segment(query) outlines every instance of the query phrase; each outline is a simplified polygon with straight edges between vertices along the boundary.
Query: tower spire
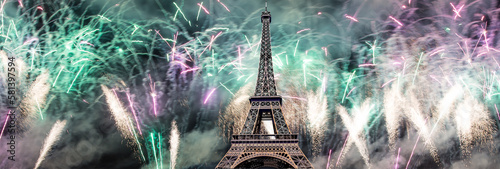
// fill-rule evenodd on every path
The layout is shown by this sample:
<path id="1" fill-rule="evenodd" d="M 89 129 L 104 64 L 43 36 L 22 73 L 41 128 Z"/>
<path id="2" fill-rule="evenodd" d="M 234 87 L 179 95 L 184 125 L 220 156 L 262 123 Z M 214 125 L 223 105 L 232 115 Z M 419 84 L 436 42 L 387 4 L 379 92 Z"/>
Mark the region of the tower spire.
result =
<path id="1" fill-rule="evenodd" d="M 257 83 L 255 91 L 255 96 L 277 96 L 274 77 L 272 60 L 271 43 L 270 25 L 271 21 L 271 15 L 269 11 L 267 11 L 267 0 L 266 5 L 265 11 L 263 11 L 261 16 L 262 28 L 261 46 L 260 59 L 258 75 L 257 79 Z"/>
<path id="2" fill-rule="evenodd" d="M 266 0 L 265 5 L 265 11 L 267 11 L 267 0 Z"/>

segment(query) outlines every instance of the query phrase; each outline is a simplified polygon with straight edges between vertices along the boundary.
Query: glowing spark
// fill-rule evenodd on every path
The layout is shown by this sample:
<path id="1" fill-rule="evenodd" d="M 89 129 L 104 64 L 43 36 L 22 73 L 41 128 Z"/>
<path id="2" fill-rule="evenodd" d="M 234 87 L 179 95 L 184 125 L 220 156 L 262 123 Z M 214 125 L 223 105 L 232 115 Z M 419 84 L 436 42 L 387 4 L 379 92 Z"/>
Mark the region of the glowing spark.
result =
<path id="1" fill-rule="evenodd" d="M 484 35 L 487 50 L 490 51 L 490 49 L 488 43 L 487 32 L 485 29 L 483 32 L 483 37 Z"/>
<path id="2" fill-rule="evenodd" d="M 212 89 L 211 91 L 206 98 L 204 102 L 205 105 L 206 103 L 210 97 L 216 89 L 216 88 Z"/>
<path id="3" fill-rule="evenodd" d="M 297 31 L 297 35 L 298 34 L 304 31 L 310 30 L 310 28 L 305 28 L 307 29 L 304 29 Z"/>
<path id="4" fill-rule="evenodd" d="M 85 65 L 86 64 L 82 65 L 82 66 L 73 80 L 66 93 L 69 93 L 70 90 L 78 76 L 82 70 Z"/>
<path id="5" fill-rule="evenodd" d="M 142 134 L 142 133 L 138 120 L 135 110 L 133 106 L 133 102 L 131 100 L 129 92 L 127 91 L 126 93 L 128 101 L 129 101 L 129 106 L 132 111 L 133 114 L 135 119 L 137 128 L 141 136 Z"/>
<path id="6" fill-rule="evenodd" d="M 349 93 L 345 96 L 348 97 L 353 90 L 357 88 L 355 87 L 354 87 L 348 92 Z"/>
<path id="7" fill-rule="evenodd" d="M 158 146 L 160 158 L 160 168 L 163 169 L 163 162 L 162 151 L 162 147 L 161 145 L 162 141 L 160 133 L 158 131 L 157 135 L 158 133 L 158 142 L 159 146 Z"/>
<path id="8" fill-rule="evenodd" d="M 56 80 L 55 78 L 54 82 L 52 86 L 54 87 L 56 83 L 58 78 L 60 75 L 60 74 L 62 71 L 64 67 L 65 66 L 62 66 L 57 76 L 56 75 Z"/>
<path id="9" fill-rule="evenodd" d="M 348 133 L 345 140 L 342 148 L 340 153 L 339 154 L 336 164 L 336 166 L 338 166 L 341 156 L 342 158 L 343 152 L 343 151 L 349 138 L 348 135 L 349 137 L 349 133 Z"/>
<path id="10" fill-rule="evenodd" d="M 169 143 L 170 143 L 170 160 L 171 158 L 170 164 L 170 168 L 175 168 L 176 164 L 177 155 L 179 150 L 180 136 L 177 125 L 175 119 L 172 123 L 172 124 Z"/>
<path id="11" fill-rule="evenodd" d="M 106 17 L 105 17 L 101 15 L 96 15 L 98 16 L 102 19 L 104 19 L 109 22 L 111 22 L 111 20 Z"/>
<path id="12" fill-rule="evenodd" d="M 43 11 L 44 10 L 42 6 L 37 6 L 37 9 Z"/>
<path id="13" fill-rule="evenodd" d="M 154 142 L 154 138 L 153 133 L 150 133 L 151 140 L 153 152 L 156 164 L 156 168 L 158 169 L 159 168 L 158 165 L 158 161 L 156 153 L 156 149 L 155 151 L 156 148 Z"/>
<path id="14" fill-rule="evenodd" d="M 451 7 L 452 5 L 453 11 L 454 11 L 456 15 L 455 15 L 454 19 L 456 19 L 457 15 L 459 17 L 461 17 L 460 12 L 464 6 L 463 4 L 458 10 L 457 10 L 455 6 L 450 2 Z"/>
<path id="15" fill-rule="evenodd" d="M 134 29 L 132 33 L 130 34 L 133 35 L 136 31 L 137 29 L 138 31 L 138 26 L 136 25 L 134 25 Z"/>
<path id="16" fill-rule="evenodd" d="M 440 49 L 436 51 L 430 54 L 429 53 L 429 57 L 434 55 L 440 52 L 442 52 L 446 50 L 444 49 Z"/>
<path id="17" fill-rule="evenodd" d="M 403 26 L 403 24 L 392 16 L 389 16 L 389 18 L 396 22 L 398 25 Z"/>
<path id="18" fill-rule="evenodd" d="M 34 169 L 38 168 L 43 160 L 44 160 L 47 154 L 52 147 L 59 139 L 64 128 L 66 124 L 66 120 L 62 121 L 57 121 L 53 126 L 49 133 L 49 134 L 45 139 L 43 146 L 40 152 L 40 155 L 35 165 Z"/>
<path id="19" fill-rule="evenodd" d="M 150 81 L 151 96 L 152 98 L 153 104 L 153 108 L 155 117 L 157 116 L 156 103 L 156 97 L 155 84 L 153 84 L 152 79 L 150 74 L 148 74 Z"/>
<path id="20" fill-rule="evenodd" d="M 191 25 L 191 22 L 188 20 L 187 19 L 183 12 L 182 11 L 174 1 L 173 3 L 181 14 L 185 20 L 186 21 L 190 24 L 188 25 Z"/>
<path id="21" fill-rule="evenodd" d="M 413 148 L 410 156 L 405 169 L 408 169 L 408 167 L 411 161 L 412 157 L 414 153 L 414 151 L 420 138 L 420 134 L 417 138 L 417 139 Z"/>
<path id="22" fill-rule="evenodd" d="M 201 10 L 202 8 L 206 14 L 210 14 L 208 10 L 203 6 L 203 2 L 200 3 L 202 4 L 198 3 L 197 3 L 199 7 L 200 5 Z"/>
<path id="23" fill-rule="evenodd" d="M 382 85 L 381 88 L 382 88 L 391 82 L 397 79 L 395 78 L 392 79 Z"/>
<path id="24" fill-rule="evenodd" d="M 300 40 L 298 40 L 296 44 L 296 46 L 294 52 L 294 58 L 296 55 L 296 53 L 298 45 Z M 288 64 L 288 58 L 287 60 L 287 66 Z"/>
<path id="25" fill-rule="evenodd" d="M 399 147 L 398 152 L 397 159 L 396 160 L 395 169 L 399 168 L 398 167 L 399 159 L 400 153 L 400 149 Z"/>
<path id="26" fill-rule="evenodd" d="M 366 63 L 368 64 L 360 64 L 359 67 L 363 67 L 376 66 L 376 64 L 370 64 Z"/>
<path id="27" fill-rule="evenodd" d="M 307 87 L 307 85 L 306 80 L 307 82 L 306 75 L 306 65 L 304 62 L 303 67 L 303 72 L 304 86 Z"/>
<path id="28" fill-rule="evenodd" d="M 321 15 L 322 13 L 323 12 L 318 12 L 317 15 Z"/>
<path id="29" fill-rule="evenodd" d="M 0 134 L 0 140 L 3 135 L 4 130 L 6 126 L 7 122 L 9 118 L 9 115 L 11 111 L 10 109 L 9 112 L 8 111 L 7 116 L 3 126 L 2 130 Z"/>
<path id="30" fill-rule="evenodd" d="M 419 60 L 415 71 L 413 79 L 412 84 L 414 84 L 414 82 L 418 73 L 419 66 L 421 62 L 423 54 L 423 52 L 422 52 L 419 58 Z"/>
<path id="31" fill-rule="evenodd" d="M 22 0 L 18 0 L 19 6 L 22 8 L 24 8 L 24 6 L 22 2 Z"/>
<path id="32" fill-rule="evenodd" d="M 219 1 L 221 0 L 217 0 L 229 13 L 230 11 L 226 5 L 223 3 Z"/>
<path id="33" fill-rule="evenodd" d="M 356 71 L 356 69 L 351 75 L 348 80 L 347 85 L 346 83 L 346 88 L 345 88 L 343 97 L 341 103 L 343 103 L 346 96 L 346 94 L 350 81 L 351 83 L 352 78 L 354 75 Z"/>
<path id="34" fill-rule="evenodd" d="M 80 44 L 91 45 L 89 46 L 95 47 L 93 44 L 87 41 L 80 41 Z"/>
<path id="35" fill-rule="evenodd" d="M 330 165 L 330 161 L 332 150 L 331 148 L 329 151 L 328 161 L 327 164 L 326 169 L 328 169 Z"/>
<path id="36" fill-rule="evenodd" d="M 500 115 L 496 104 L 495 103 L 495 107 L 497 115 L 500 121 Z"/>
<path id="37" fill-rule="evenodd" d="M 196 16 L 196 21 L 200 20 L 199 19 L 199 16 L 201 11 L 201 7 L 200 3 L 196 3 L 199 5 L 197 6 L 200 6 L 198 10 L 197 17 Z M 202 3 L 203 3 L 203 2 L 202 1 Z"/>
<path id="38" fill-rule="evenodd" d="M 199 67 L 195 67 L 195 68 L 185 70 L 180 73 L 182 74 L 193 71 L 200 69 Z"/>
<path id="39" fill-rule="evenodd" d="M 40 115 L 42 120 L 43 120 L 43 118 L 42 111 L 41 111 L 39 103 L 37 98 L 35 98 L 35 100 L 37 104 L 39 112 Z"/>
<path id="40" fill-rule="evenodd" d="M 142 147 L 137 137 L 137 135 L 135 131 L 132 127 L 130 127 L 133 132 L 134 138 L 136 142 L 136 146 L 137 146 L 141 154 L 142 159 L 145 161 L 146 161 L 144 154 L 141 147 Z M 129 122 L 129 126 L 133 126 L 132 122 L 130 118 L 128 118 Z"/>
<path id="41" fill-rule="evenodd" d="M 219 82 L 221 86 L 223 86 L 229 93 L 233 95 L 233 98 L 235 96 L 234 93 L 229 90 L 225 85 L 220 82 Z"/>
<path id="42" fill-rule="evenodd" d="M 357 19 L 352 16 L 350 16 L 346 14 L 344 16 L 349 19 L 355 22 L 359 22 Z"/>

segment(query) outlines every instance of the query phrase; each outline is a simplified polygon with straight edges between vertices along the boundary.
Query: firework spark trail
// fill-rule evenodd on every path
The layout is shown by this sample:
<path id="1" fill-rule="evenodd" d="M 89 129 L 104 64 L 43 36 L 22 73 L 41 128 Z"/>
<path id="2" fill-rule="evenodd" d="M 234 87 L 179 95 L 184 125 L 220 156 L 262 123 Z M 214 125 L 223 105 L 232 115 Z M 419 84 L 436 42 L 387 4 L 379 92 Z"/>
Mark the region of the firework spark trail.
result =
<path id="1" fill-rule="evenodd" d="M 346 96 L 346 94 L 349 84 L 352 80 L 352 79 L 355 74 L 356 70 L 354 71 L 353 72 L 350 76 L 347 82 L 346 87 L 344 91 L 344 95 L 343 95 L 341 103 L 343 103 Z"/>
<path id="2" fill-rule="evenodd" d="M 129 118 L 124 107 L 116 95 L 114 95 L 112 91 L 107 87 L 103 85 L 100 86 L 102 90 L 105 95 L 107 104 L 110 111 L 117 127 L 121 133 L 122 137 L 128 139 L 132 140 L 132 137 L 131 132 L 128 132 L 129 128 L 128 121 Z"/>
<path id="3" fill-rule="evenodd" d="M 151 81 L 153 81 L 150 74 L 148 74 L 150 81 L 150 88 L 151 92 L 150 94 L 152 98 L 153 104 L 153 111 L 156 118 L 157 116 L 157 111 L 156 106 L 157 108 L 156 101 L 156 97 L 157 97 L 155 88 L 156 86 L 156 84 Z"/>
<path id="4" fill-rule="evenodd" d="M 53 83 L 52 87 L 54 87 L 61 73 L 64 68 L 64 66 L 62 66 L 57 76 L 56 77 L 56 78 Z"/>
<path id="5" fill-rule="evenodd" d="M 146 161 L 144 154 L 142 150 L 142 147 L 135 131 L 135 129 L 134 129 L 131 127 L 130 127 L 133 133 L 135 141 L 136 141 L 136 146 L 138 146 L 138 149 L 140 153 L 143 160 Z M 132 120 L 129 117 L 129 126 L 133 126 Z"/>
<path id="6" fill-rule="evenodd" d="M 216 89 L 216 88 L 213 89 L 209 92 L 211 93 L 209 93 L 204 101 L 204 104 L 206 104 L 208 100 L 213 93 Z"/>
<path id="7" fill-rule="evenodd" d="M 403 24 L 392 16 L 389 16 L 389 18 L 396 22 L 398 25 L 403 26 Z"/>
<path id="8" fill-rule="evenodd" d="M 414 85 L 415 80 L 418 74 L 419 67 L 422 60 L 423 53 L 423 51 L 420 55 L 417 66 L 415 70 L 414 77 L 413 78 L 412 85 Z"/>
<path id="9" fill-rule="evenodd" d="M 398 148 L 398 153 L 396 161 L 395 168 L 396 169 L 398 168 L 399 159 L 400 153 L 401 148 Z"/>
<path id="10" fill-rule="evenodd" d="M 174 1 L 173 3 L 181 14 L 185 20 L 187 22 L 188 22 L 189 25 L 191 25 L 191 23 L 186 17 L 182 11 L 179 7 Z M 175 18 L 174 16 L 174 20 L 175 22 Z"/>
<path id="11" fill-rule="evenodd" d="M 34 169 L 38 168 L 43 160 L 45 159 L 45 157 L 54 144 L 58 141 L 64 128 L 66 124 L 66 120 L 62 120 L 64 121 L 57 121 L 53 126 L 45 140 L 42 148 L 40 152 L 40 155 L 35 165 Z"/>
<path id="12" fill-rule="evenodd" d="M 349 137 L 348 138 L 349 134 L 347 134 L 347 135 L 342 148 L 340 154 L 339 152 L 338 158 L 336 164 L 337 167 L 341 158 L 344 154 L 343 152 Z"/>
<path id="13" fill-rule="evenodd" d="M 170 141 L 169 139 L 170 147 L 170 168 L 173 169 L 174 169 L 176 165 L 177 155 L 179 150 L 180 138 L 180 134 L 177 125 L 176 121 L 172 121 L 172 126 L 170 134 Z"/>
<path id="14" fill-rule="evenodd" d="M 305 28 L 307 29 L 304 29 L 297 31 L 296 35 L 297 34 L 298 34 L 305 31 L 312 30 L 309 28 Z"/>
<path id="15" fill-rule="evenodd" d="M 157 154 L 156 156 L 157 152 L 156 154 L 156 148 L 154 142 L 154 137 L 153 133 L 150 133 L 151 141 L 153 151 L 154 159 L 155 157 L 156 169 L 157 169 L 159 168 L 158 163 Z"/>
<path id="16" fill-rule="evenodd" d="M 330 149 L 329 152 L 327 164 L 326 169 L 329 169 L 330 164 L 330 160 L 332 151 L 332 149 Z"/>
<path id="17" fill-rule="evenodd" d="M 132 112 L 134 116 L 136 123 L 137 129 L 139 132 L 141 136 L 142 134 L 142 130 L 141 130 L 137 115 L 136 114 L 135 110 L 133 106 L 133 102 L 131 100 L 130 95 L 128 90 L 126 93 L 128 101 L 129 101 L 129 105 Z"/>
<path id="18" fill-rule="evenodd" d="M 417 145 L 421 135 L 418 136 L 413 148 L 410 156 L 406 166 L 405 169 L 408 169 L 408 167 L 411 161 L 412 157 L 414 153 L 414 151 Z"/>
<path id="19" fill-rule="evenodd" d="M 350 16 L 346 14 L 344 16 L 349 19 L 355 22 L 359 22 L 357 19 L 352 16 Z"/>
<path id="20" fill-rule="evenodd" d="M 161 145 L 162 141 L 161 135 L 158 131 L 157 135 L 158 133 L 158 141 L 159 147 L 158 145 L 160 160 L 160 168 L 163 169 L 163 157 L 162 152 L 163 148 L 162 147 L 162 143 Z"/>
<path id="21" fill-rule="evenodd" d="M 495 109 L 499 120 L 500 120 L 500 116 L 496 103 L 495 105 Z"/>
<path id="22" fill-rule="evenodd" d="M 346 152 L 348 151 L 351 144 L 354 143 L 358 148 L 359 152 L 363 158 L 366 165 L 370 168 L 369 159 L 368 148 L 367 150 L 366 140 L 364 135 L 363 130 L 369 119 L 369 115 L 371 110 L 370 100 L 368 97 L 363 103 L 359 109 L 355 108 L 355 112 L 351 113 L 355 117 L 351 118 L 346 109 L 342 106 L 338 106 L 337 109 L 340 115 L 345 126 L 349 132 L 349 140 L 346 147 Z"/>
<path id="23" fill-rule="evenodd" d="M 3 136 L 3 133 L 5 129 L 7 122 L 9 118 L 9 115 L 8 114 L 10 114 L 11 110 L 10 109 L 8 113 L 7 113 L 6 119 L 3 126 L 2 130 L 0 134 L 0 139 L 1 141 L 1 137 Z"/>
<path id="24" fill-rule="evenodd" d="M 402 108 L 401 105 L 403 104 L 401 100 L 402 98 L 401 94 L 399 91 L 399 87 L 398 89 L 397 84 L 393 85 L 392 84 L 392 88 L 385 91 L 384 94 L 384 104 L 383 104 L 385 112 L 386 128 L 388 133 L 389 145 L 390 149 L 394 149 L 395 142 L 397 138 L 400 116 L 399 112 L 400 112 Z"/>
<path id="25" fill-rule="evenodd" d="M 210 15 L 210 12 L 203 6 L 203 2 L 202 1 L 200 5 L 200 3 L 196 3 L 201 7 L 199 8 L 203 9 L 206 14 Z"/>
<path id="26" fill-rule="evenodd" d="M 230 11 L 226 5 L 219 0 L 217 0 L 229 13 Z"/>
<path id="27" fill-rule="evenodd" d="M 451 7 L 452 5 L 453 11 L 454 12 L 455 12 L 454 20 L 455 18 L 456 20 L 457 16 L 461 18 L 462 16 L 461 17 L 460 12 L 464 6 L 463 4 L 458 10 L 457 10 L 455 6 L 450 2 Z"/>
<path id="28" fill-rule="evenodd" d="M 68 89 L 66 93 L 70 93 L 69 92 L 74 83 L 78 77 L 78 76 L 81 72 L 85 65 L 86 64 L 82 65 L 80 69 L 73 80 L 68 88 Z"/>

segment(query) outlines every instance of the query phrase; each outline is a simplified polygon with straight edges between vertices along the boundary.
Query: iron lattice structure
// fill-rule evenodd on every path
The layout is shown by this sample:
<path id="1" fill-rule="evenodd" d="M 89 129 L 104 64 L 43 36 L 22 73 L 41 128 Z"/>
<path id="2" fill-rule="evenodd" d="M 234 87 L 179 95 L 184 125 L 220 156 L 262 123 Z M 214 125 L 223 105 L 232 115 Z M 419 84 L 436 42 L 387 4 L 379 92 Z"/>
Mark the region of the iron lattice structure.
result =
<path id="1" fill-rule="evenodd" d="M 298 145 L 298 138 L 297 134 L 291 134 L 283 115 L 282 108 L 282 97 L 277 95 L 274 77 L 272 61 L 270 37 L 270 31 L 269 26 L 271 22 L 271 15 L 267 8 L 267 3 L 266 8 L 261 17 L 261 21 L 263 25 L 262 30 L 261 49 L 258 78 L 254 96 L 250 98 L 251 108 L 247 117 L 243 128 L 240 135 L 232 135 L 231 146 L 229 150 L 216 167 L 218 169 L 247 168 L 259 168 L 263 167 L 278 168 L 313 168 L 311 164 Z"/>

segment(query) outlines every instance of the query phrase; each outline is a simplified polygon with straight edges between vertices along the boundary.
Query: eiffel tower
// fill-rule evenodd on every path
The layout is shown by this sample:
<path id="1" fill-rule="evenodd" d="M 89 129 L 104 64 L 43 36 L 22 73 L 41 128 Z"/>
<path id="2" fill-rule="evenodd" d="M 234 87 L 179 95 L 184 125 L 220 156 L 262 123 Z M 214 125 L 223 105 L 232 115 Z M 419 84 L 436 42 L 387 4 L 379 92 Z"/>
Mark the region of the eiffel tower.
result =
<path id="1" fill-rule="evenodd" d="M 263 25 L 262 30 L 261 49 L 258 78 L 254 96 L 250 98 L 251 108 L 246 120 L 243 128 L 240 134 L 232 136 L 231 145 L 230 149 L 217 165 L 216 169 L 250 168 L 313 168 L 311 164 L 303 153 L 298 144 L 298 135 L 291 133 L 283 116 L 282 107 L 282 97 L 277 95 L 274 77 L 272 61 L 270 37 L 270 31 L 269 26 L 271 22 L 271 15 L 267 8 L 267 1 L 265 11 L 262 12 L 261 21 Z"/>

